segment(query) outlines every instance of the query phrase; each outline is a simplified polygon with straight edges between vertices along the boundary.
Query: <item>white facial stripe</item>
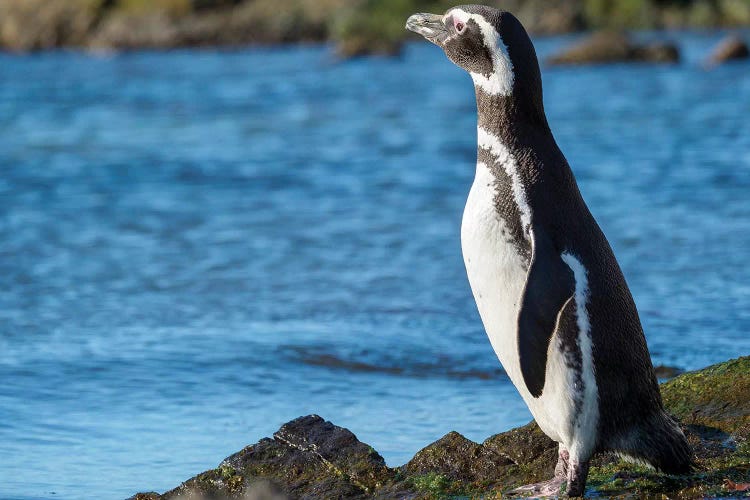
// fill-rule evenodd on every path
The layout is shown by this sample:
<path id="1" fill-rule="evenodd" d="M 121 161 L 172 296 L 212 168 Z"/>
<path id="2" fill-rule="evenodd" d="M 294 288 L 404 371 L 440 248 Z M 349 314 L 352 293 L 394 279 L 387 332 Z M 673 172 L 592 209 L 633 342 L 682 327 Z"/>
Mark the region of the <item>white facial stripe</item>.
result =
<path id="1" fill-rule="evenodd" d="M 599 417 L 598 392 L 594 369 L 593 352 L 590 321 L 587 307 L 589 292 L 587 270 L 580 260 L 571 253 L 566 252 L 560 255 L 562 259 L 574 273 L 575 285 L 575 296 L 577 324 L 579 333 L 578 342 L 582 358 L 583 402 L 583 407 L 579 417 L 580 430 L 576 434 L 576 438 L 571 445 L 571 456 L 587 456 L 593 449 L 595 444 L 593 439 L 588 439 L 587 436 L 595 436 Z"/>
<path id="2" fill-rule="evenodd" d="M 455 9 L 449 10 L 443 18 L 443 23 L 451 16 L 459 20 L 465 24 L 470 18 L 470 14 L 466 12 L 461 9 Z"/>
<path id="3" fill-rule="evenodd" d="M 482 127 L 478 127 L 478 143 L 479 147 L 490 151 L 492 155 L 496 157 L 496 163 L 503 167 L 511 181 L 514 200 L 519 209 L 522 226 L 524 233 L 528 235 L 528 232 L 531 221 L 531 211 L 520 177 L 516 160 L 505 145 L 502 144 L 498 137 L 491 134 Z"/>
<path id="4" fill-rule="evenodd" d="M 512 93 L 514 78 L 513 67 L 509 56 L 507 47 L 493 26 L 486 21 L 481 15 L 468 13 L 460 8 L 450 10 L 444 17 L 443 22 L 451 15 L 465 24 L 471 19 L 479 26 L 486 46 L 492 55 L 493 61 L 493 72 L 490 76 L 478 73 L 470 73 L 475 85 L 490 95 L 502 95 L 507 96 Z"/>

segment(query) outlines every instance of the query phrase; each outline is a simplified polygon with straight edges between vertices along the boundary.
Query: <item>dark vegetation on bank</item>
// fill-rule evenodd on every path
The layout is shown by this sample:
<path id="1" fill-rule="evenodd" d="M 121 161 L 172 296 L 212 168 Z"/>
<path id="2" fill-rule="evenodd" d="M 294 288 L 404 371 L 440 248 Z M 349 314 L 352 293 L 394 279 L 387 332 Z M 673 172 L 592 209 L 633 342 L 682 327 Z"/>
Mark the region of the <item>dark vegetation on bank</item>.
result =
<path id="1" fill-rule="evenodd" d="M 409 14 L 419 11 L 441 12 L 458 2 L 442 0 L 53 0 L 0 0 L 0 48 L 16 51 L 25 51 L 65 47 L 82 47 L 96 49 L 168 48 L 191 46 L 223 46 L 319 41 L 333 41 L 342 55 L 394 52 L 408 35 L 404 29 L 404 21 Z M 490 0 L 483 2 L 514 12 L 533 34 L 555 34 L 582 30 L 745 26 L 750 25 L 750 0 Z"/>
<path id="2" fill-rule="evenodd" d="M 544 480 L 552 476 L 558 448 L 534 423 L 489 437 L 480 445 L 453 431 L 421 450 L 405 466 L 390 468 L 373 448 L 359 441 L 353 433 L 315 416 L 305 416 L 283 425 L 273 436 L 247 447 L 222 461 L 217 468 L 201 473 L 165 494 L 141 493 L 132 498 L 137 500 L 204 499 L 229 498 L 279 500 L 290 498 L 369 498 L 380 499 L 501 498 L 509 490 L 523 484 Z M 678 376 L 660 386 L 665 406 L 680 422 L 694 451 L 697 467 L 691 475 L 669 476 L 607 456 L 597 456 L 590 472 L 587 492 L 588 496 L 627 498 L 693 498 L 750 496 L 750 357 L 744 357 Z"/>

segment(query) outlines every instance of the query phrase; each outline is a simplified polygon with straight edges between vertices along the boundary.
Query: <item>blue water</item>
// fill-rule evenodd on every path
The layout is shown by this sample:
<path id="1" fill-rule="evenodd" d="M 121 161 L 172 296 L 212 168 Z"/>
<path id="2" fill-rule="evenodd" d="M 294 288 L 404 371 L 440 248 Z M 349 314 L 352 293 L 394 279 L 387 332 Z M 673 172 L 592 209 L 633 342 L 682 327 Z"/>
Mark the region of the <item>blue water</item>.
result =
<path id="1" fill-rule="evenodd" d="M 529 420 L 529 413 L 500 368 L 484 334 L 468 286 L 460 254 L 459 225 L 475 159 L 475 115 L 471 80 L 431 45 L 414 44 L 398 59 L 369 59 L 337 64 L 325 47 L 133 54 L 108 56 L 64 52 L 26 56 L 0 55 L 0 472 L 0 498 L 124 498 L 138 491 L 168 489 L 300 415 L 315 413 L 351 429 L 395 466 L 451 429 L 478 440 Z M 637 303 L 655 362 L 693 369 L 750 352 L 750 65 L 740 63 L 705 72 L 698 63 L 718 34 L 678 35 L 687 57 L 683 65 L 544 69 L 546 104 L 551 125 L 578 178 L 584 196 L 616 251 Z M 565 39 L 541 39 L 537 47 L 543 56 L 561 45 Z"/>

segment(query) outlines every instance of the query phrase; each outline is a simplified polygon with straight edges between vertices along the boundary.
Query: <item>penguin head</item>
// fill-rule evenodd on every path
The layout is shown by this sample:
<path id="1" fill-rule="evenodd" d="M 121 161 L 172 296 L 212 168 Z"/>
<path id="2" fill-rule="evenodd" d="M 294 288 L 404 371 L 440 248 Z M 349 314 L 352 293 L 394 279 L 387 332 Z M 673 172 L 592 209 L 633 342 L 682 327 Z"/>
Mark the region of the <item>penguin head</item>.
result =
<path id="1" fill-rule="evenodd" d="M 442 48 L 450 60 L 471 74 L 477 90 L 492 95 L 510 96 L 518 91 L 541 95 L 541 80 L 538 62 L 533 45 L 521 23 L 510 13 L 482 5 L 467 5 L 451 8 L 443 15 L 420 13 L 410 16 L 407 21 L 406 28 L 421 35 L 429 41 Z"/>

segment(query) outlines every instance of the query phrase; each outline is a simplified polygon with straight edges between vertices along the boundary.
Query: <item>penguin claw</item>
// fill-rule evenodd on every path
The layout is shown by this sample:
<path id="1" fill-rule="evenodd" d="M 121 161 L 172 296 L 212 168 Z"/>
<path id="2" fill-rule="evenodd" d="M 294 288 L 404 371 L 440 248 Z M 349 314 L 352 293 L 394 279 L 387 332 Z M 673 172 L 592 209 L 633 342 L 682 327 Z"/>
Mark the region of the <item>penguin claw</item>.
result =
<path id="1" fill-rule="evenodd" d="M 527 485 L 519 487 L 509 492 L 512 495 L 520 495 L 526 497 L 530 497 L 534 498 L 539 497 L 558 497 L 564 495 L 565 478 L 554 478 L 547 481 Z"/>

